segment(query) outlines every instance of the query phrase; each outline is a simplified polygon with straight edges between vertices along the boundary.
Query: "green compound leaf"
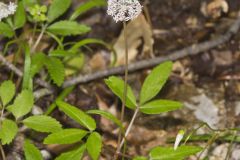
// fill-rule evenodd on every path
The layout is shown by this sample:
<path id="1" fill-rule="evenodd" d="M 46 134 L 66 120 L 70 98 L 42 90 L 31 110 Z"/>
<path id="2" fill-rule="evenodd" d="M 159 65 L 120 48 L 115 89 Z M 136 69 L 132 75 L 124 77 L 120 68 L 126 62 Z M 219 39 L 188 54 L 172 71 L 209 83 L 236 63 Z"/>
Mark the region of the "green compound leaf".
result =
<path id="1" fill-rule="evenodd" d="M 53 133 L 47 136 L 44 140 L 44 144 L 70 144 L 75 143 L 81 141 L 82 138 L 85 137 L 88 132 L 84 130 L 78 129 L 65 129 L 63 130 L 62 130 L 58 132 Z"/>
<path id="2" fill-rule="evenodd" d="M 201 151 L 202 149 L 201 147 L 191 146 L 181 146 L 176 150 L 174 150 L 173 147 L 157 147 L 151 150 L 150 155 L 150 159 L 153 160 L 183 160 L 183 159 L 195 154 Z"/>
<path id="3" fill-rule="evenodd" d="M 54 160 L 78 160 L 82 159 L 82 157 L 86 149 L 86 145 L 84 144 L 79 147 L 67 152 L 63 153 Z"/>
<path id="4" fill-rule="evenodd" d="M 150 74 L 149 74 L 145 80 L 143 85 L 141 89 L 140 96 L 140 105 L 142 105 L 156 96 L 162 88 L 166 82 L 171 72 L 172 68 L 172 62 L 168 61 L 161 64 L 154 68 Z"/>
<path id="5" fill-rule="evenodd" d="M 0 22 L 0 35 L 2 35 L 6 37 L 10 38 L 14 36 L 14 32 L 11 27 L 7 24 L 3 22 Z"/>
<path id="6" fill-rule="evenodd" d="M 77 22 L 73 21 L 61 21 L 57 22 L 48 27 L 47 30 L 52 33 L 56 35 L 66 36 L 75 35 L 80 35 L 88 32 L 92 29 L 91 28 L 85 25 L 78 24 Z"/>
<path id="7" fill-rule="evenodd" d="M 50 23 L 62 15 L 67 11 L 71 4 L 71 0 L 54 0 L 49 9 L 47 17 L 48 18 L 48 22 Z"/>
<path id="8" fill-rule="evenodd" d="M 102 139 L 100 134 L 96 132 L 93 132 L 88 138 L 86 144 L 87 150 L 89 154 L 93 160 L 98 160 L 99 156 L 101 152 L 102 144 Z"/>
<path id="9" fill-rule="evenodd" d="M 38 115 L 36 116 L 32 116 L 27 118 L 23 120 L 24 125 L 25 125 L 30 128 L 37 131 L 42 132 L 48 132 L 46 133 L 50 132 L 52 133 L 53 132 L 57 132 L 61 130 L 62 130 L 61 124 L 55 119 L 51 117 L 42 115 Z"/>
<path id="10" fill-rule="evenodd" d="M 16 135 L 18 131 L 18 127 L 16 123 L 15 122 L 11 120 L 6 119 L 2 121 L 2 124 L 0 132 L 0 137 L 2 144 L 3 145 L 11 143 L 14 138 Z"/>
<path id="11" fill-rule="evenodd" d="M 50 75 L 50 76 L 53 81 L 57 86 L 61 86 L 64 81 L 64 66 L 61 61 L 57 58 L 53 57 L 48 57 L 45 62 L 46 67 Z"/>
<path id="12" fill-rule="evenodd" d="M 33 106 L 34 102 L 34 97 L 32 92 L 28 90 L 23 90 L 16 98 L 12 106 L 11 104 L 7 109 L 11 112 L 12 112 L 16 119 L 18 119 L 20 117 L 25 115 L 30 112 Z"/>
<path id="13" fill-rule="evenodd" d="M 62 101 L 56 101 L 56 103 L 60 110 L 61 110 L 68 116 L 72 119 L 79 123 L 80 124 L 87 128 L 91 131 L 95 130 L 96 128 L 96 123 L 94 119 L 92 117 L 85 113 L 81 110 L 69 104 Z"/>
<path id="14" fill-rule="evenodd" d="M 75 10 L 70 19 L 70 20 L 74 20 L 79 16 L 89 10 L 93 8 L 93 7 L 97 7 L 104 6 L 106 5 L 106 1 L 104 0 L 88 0 L 90 1 L 83 3 L 85 4 L 82 4 Z"/>
<path id="15" fill-rule="evenodd" d="M 182 103 L 176 101 L 166 100 L 156 100 L 149 102 L 145 104 L 142 106 L 140 106 L 140 110 L 142 113 L 149 114 L 159 114 L 165 112 L 167 112 L 179 109 L 182 107 Z"/>
<path id="16" fill-rule="evenodd" d="M 31 75 L 33 78 L 35 74 L 36 74 L 43 68 L 45 61 L 47 58 L 45 54 L 41 52 L 37 53 L 35 53 L 31 58 Z"/>
<path id="17" fill-rule="evenodd" d="M 26 160 L 43 160 L 43 158 L 40 152 L 37 147 L 32 144 L 29 140 L 25 140 L 24 143 L 24 148 L 23 146 L 24 152 L 24 153 Z"/>
<path id="18" fill-rule="evenodd" d="M 14 16 L 14 29 L 16 29 L 20 28 L 24 26 L 26 22 L 26 15 L 24 7 L 23 1 L 19 1 L 18 6 L 16 12 Z"/>
<path id="19" fill-rule="evenodd" d="M 113 76 L 112 76 L 107 79 L 105 79 L 105 82 L 110 89 L 111 89 L 114 94 L 118 96 L 121 100 L 122 101 L 123 101 L 124 87 L 124 81 L 121 79 L 117 77 Z M 127 91 L 126 102 L 126 106 L 131 109 L 135 109 L 137 105 L 135 96 L 130 86 L 128 84 Z"/>
<path id="20" fill-rule="evenodd" d="M 15 94 L 15 85 L 12 81 L 8 80 L 9 81 L 5 81 L 1 84 L 0 89 L 0 96 L 3 106 L 5 106 L 11 101 Z"/>

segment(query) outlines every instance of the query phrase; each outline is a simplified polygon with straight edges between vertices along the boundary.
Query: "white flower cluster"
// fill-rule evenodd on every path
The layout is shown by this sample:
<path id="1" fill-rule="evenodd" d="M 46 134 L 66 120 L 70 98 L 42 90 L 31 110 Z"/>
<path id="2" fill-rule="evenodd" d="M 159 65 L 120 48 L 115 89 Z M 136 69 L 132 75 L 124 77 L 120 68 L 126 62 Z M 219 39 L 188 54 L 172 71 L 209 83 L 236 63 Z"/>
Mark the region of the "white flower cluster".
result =
<path id="1" fill-rule="evenodd" d="M 8 17 L 10 15 L 14 14 L 16 11 L 17 5 L 14 3 L 10 2 L 9 5 L 3 4 L 5 3 L 0 2 L 0 21 L 4 18 Z"/>
<path id="2" fill-rule="evenodd" d="M 138 0 L 108 0 L 108 7 L 107 14 L 113 17 L 113 18 L 116 22 L 121 21 L 127 21 L 131 20 L 135 18 L 141 13 L 142 9 L 142 7 Z"/>

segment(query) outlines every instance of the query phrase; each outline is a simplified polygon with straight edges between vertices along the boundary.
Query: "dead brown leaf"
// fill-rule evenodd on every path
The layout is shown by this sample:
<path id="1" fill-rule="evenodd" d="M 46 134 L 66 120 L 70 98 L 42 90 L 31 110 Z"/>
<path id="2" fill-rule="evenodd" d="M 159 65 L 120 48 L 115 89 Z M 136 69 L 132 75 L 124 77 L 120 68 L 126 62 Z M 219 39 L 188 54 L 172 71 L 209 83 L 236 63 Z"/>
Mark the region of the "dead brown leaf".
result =
<path id="1" fill-rule="evenodd" d="M 143 53 L 146 54 L 152 54 L 153 41 L 153 37 L 152 30 L 149 24 L 143 15 L 140 15 L 139 17 L 132 21 L 127 24 L 127 38 L 129 57 L 129 62 L 133 61 L 136 57 L 138 53 L 138 47 L 142 44 L 142 38 L 144 42 L 143 47 Z M 123 65 L 124 63 L 125 52 L 124 41 L 124 31 L 122 31 L 118 39 L 114 45 L 117 55 L 117 60 L 116 65 Z"/>

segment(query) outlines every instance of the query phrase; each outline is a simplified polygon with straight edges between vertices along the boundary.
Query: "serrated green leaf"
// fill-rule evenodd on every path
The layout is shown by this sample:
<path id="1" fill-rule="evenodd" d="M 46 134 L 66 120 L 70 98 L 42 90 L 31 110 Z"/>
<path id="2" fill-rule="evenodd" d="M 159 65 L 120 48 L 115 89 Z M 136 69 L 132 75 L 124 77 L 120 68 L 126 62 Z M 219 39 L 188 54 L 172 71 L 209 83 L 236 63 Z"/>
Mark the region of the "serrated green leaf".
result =
<path id="1" fill-rule="evenodd" d="M 101 115 L 101 116 L 110 120 L 116 124 L 121 128 L 123 129 L 123 126 L 120 120 L 119 120 L 112 114 L 106 111 L 100 110 L 88 110 L 87 113 L 90 114 L 94 114 Z"/>
<path id="2" fill-rule="evenodd" d="M 26 21 L 26 13 L 25 13 L 23 1 L 19 1 L 18 6 L 16 12 L 14 16 L 14 29 L 16 29 L 20 28 L 24 26 Z"/>
<path id="3" fill-rule="evenodd" d="M 18 127 L 16 123 L 14 121 L 6 119 L 5 118 L 2 122 L 2 124 L 0 132 L 0 137 L 2 144 L 3 145 L 11 143 L 14 138 L 16 135 L 18 131 Z"/>
<path id="4" fill-rule="evenodd" d="M 74 20 L 79 16 L 85 12 L 89 10 L 94 7 L 106 6 L 105 5 L 107 4 L 105 0 L 88 0 L 90 1 L 83 3 L 85 4 L 82 4 L 78 7 L 77 8 L 72 15 L 70 19 L 70 20 Z"/>
<path id="5" fill-rule="evenodd" d="M 197 153 L 201 151 L 202 149 L 201 147 L 191 146 L 181 146 L 176 150 L 174 150 L 173 147 L 157 147 L 152 149 L 149 155 L 151 160 L 181 160 Z"/>
<path id="6" fill-rule="evenodd" d="M 182 103 L 176 101 L 166 100 L 155 100 L 150 102 L 149 102 L 141 106 L 140 105 L 140 110 L 142 113 L 149 114 L 159 114 L 165 112 L 167 112 L 179 109 L 182 107 Z"/>
<path id="7" fill-rule="evenodd" d="M 78 160 L 82 159 L 82 157 L 86 149 L 86 145 L 84 144 L 79 147 L 67 152 L 63 153 L 54 160 Z"/>
<path id="8" fill-rule="evenodd" d="M 46 59 L 46 55 L 44 53 L 40 52 L 39 53 L 35 53 L 31 58 L 32 63 L 31 64 L 31 76 L 34 77 L 34 75 L 38 73 L 43 67 Z"/>
<path id="9" fill-rule="evenodd" d="M 64 113 L 77 122 L 87 128 L 91 131 L 95 130 L 96 128 L 96 123 L 94 119 L 90 116 L 85 113 L 81 110 L 69 104 L 62 101 L 56 101 L 57 106 L 58 104 L 59 109 L 63 111 Z"/>
<path id="10" fill-rule="evenodd" d="M 62 15 L 67 11 L 71 4 L 71 0 L 54 0 L 50 7 L 47 15 L 48 21 L 50 23 Z"/>
<path id="11" fill-rule="evenodd" d="M 43 160 L 43 158 L 40 152 L 36 146 L 32 144 L 29 140 L 25 140 L 24 142 L 24 146 L 23 146 L 25 158 L 27 160 Z"/>
<path id="12" fill-rule="evenodd" d="M 99 156 L 101 152 L 102 144 L 102 139 L 100 134 L 96 132 L 93 132 L 88 138 L 86 144 L 87 150 L 90 156 L 93 160 L 98 160 Z"/>
<path id="13" fill-rule="evenodd" d="M 11 101 L 15 94 L 15 85 L 12 81 L 8 80 L 9 81 L 5 81 L 1 84 L 0 89 L 0 96 L 3 106 L 5 106 Z"/>
<path id="14" fill-rule="evenodd" d="M 44 140 L 44 144 L 70 144 L 75 143 L 81 141 L 82 138 L 85 137 L 88 132 L 84 130 L 79 129 L 75 129 L 76 128 L 72 129 L 65 129 L 58 132 L 53 133 L 47 136 Z"/>
<path id="15" fill-rule="evenodd" d="M 59 86 L 61 86 L 64 81 L 64 66 L 61 61 L 57 58 L 53 57 L 48 57 L 48 59 L 46 59 L 45 64 L 49 73 L 51 78 L 54 82 L 56 84 Z"/>
<path id="16" fill-rule="evenodd" d="M 149 74 L 145 80 L 141 89 L 140 96 L 140 105 L 142 105 L 156 96 L 162 88 L 166 82 L 171 72 L 172 68 L 172 62 L 168 61 L 161 64 L 154 68 L 150 74 Z"/>
<path id="17" fill-rule="evenodd" d="M 33 106 L 34 102 L 34 97 L 32 92 L 28 90 L 24 90 L 19 94 L 18 95 L 14 101 L 13 105 L 10 105 L 7 109 L 11 112 L 12 112 L 16 119 L 18 119 L 20 117 L 25 115 L 30 112 Z"/>
<path id="18" fill-rule="evenodd" d="M 36 116 L 32 116 L 27 118 L 23 120 L 24 125 L 25 125 L 30 128 L 37 131 L 42 132 L 57 132 L 63 129 L 62 128 L 62 127 L 60 123 L 55 119 L 51 117 L 42 115 L 38 115 Z"/>
<path id="19" fill-rule="evenodd" d="M 6 37 L 10 38 L 14 36 L 14 32 L 11 27 L 7 24 L 3 22 L 0 22 L 0 35 L 6 36 Z"/>
<path id="20" fill-rule="evenodd" d="M 107 79 L 105 79 L 105 82 L 107 85 L 112 91 L 115 95 L 117 95 L 123 102 L 124 86 L 124 81 L 121 79 L 117 77 L 113 76 L 112 76 Z M 127 91 L 126 102 L 126 106 L 131 109 L 132 109 L 136 108 L 137 104 L 135 96 L 130 86 L 128 84 Z"/>
<path id="21" fill-rule="evenodd" d="M 57 22 L 51 25 L 47 28 L 48 31 L 54 34 L 59 35 L 65 36 L 74 35 L 78 35 L 86 33 L 90 31 L 91 30 L 90 27 L 86 26 L 87 25 L 78 24 L 77 22 L 73 21 L 60 21 L 58 22 Z"/>

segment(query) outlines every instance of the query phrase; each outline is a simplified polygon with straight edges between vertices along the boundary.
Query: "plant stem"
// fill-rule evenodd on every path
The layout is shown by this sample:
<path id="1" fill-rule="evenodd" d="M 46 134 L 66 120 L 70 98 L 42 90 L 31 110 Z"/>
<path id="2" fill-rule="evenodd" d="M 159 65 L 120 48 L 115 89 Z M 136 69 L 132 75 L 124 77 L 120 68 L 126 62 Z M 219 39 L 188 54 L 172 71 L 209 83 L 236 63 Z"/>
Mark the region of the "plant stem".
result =
<path id="1" fill-rule="evenodd" d="M 139 111 L 139 107 L 137 107 L 132 118 L 130 123 L 122 140 L 119 147 L 119 151 L 120 151 L 124 143 L 126 138 L 130 132 L 134 123 L 135 120 Z"/>
<path id="2" fill-rule="evenodd" d="M 0 151 L 2 156 L 2 160 L 6 160 L 6 156 L 2 146 L 0 143 Z"/>
<path id="3" fill-rule="evenodd" d="M 47 25 L 44 25 L 42 28 L 40 33 L 35 43 L 31 49 L 31 53 L 33 53 L 36 49 L 42 38 L 45 31 L 47 27 Z"/>
<path id="4" fill-rule="evenodd" d="M 127 26 L 125 21 L 124 20 L 123 25 L 124 38 L 125 52 L 125 68 L 124 85 L 124 91 L 122 100 L 121 117 L 120 119 L 122 123 L 124 120 L 125 104 L 126 103 L 127 89 L 128 72 L 128 50 L 127 33 Z M 122 133 L 123 132 L 119 131 L 118 136 L 118 143 L 116 152 L 114 158 L 116 160 L 118 159 L 118 153 L 120 152 L 121 148 L 121 143 L 122 135 L 121 135 Z"/>

